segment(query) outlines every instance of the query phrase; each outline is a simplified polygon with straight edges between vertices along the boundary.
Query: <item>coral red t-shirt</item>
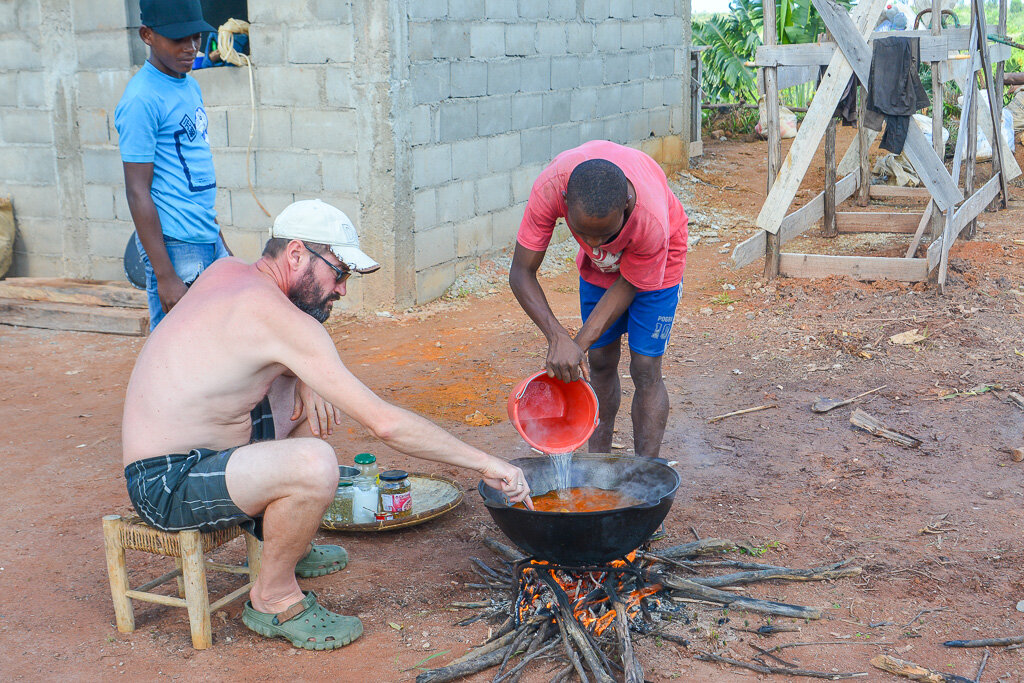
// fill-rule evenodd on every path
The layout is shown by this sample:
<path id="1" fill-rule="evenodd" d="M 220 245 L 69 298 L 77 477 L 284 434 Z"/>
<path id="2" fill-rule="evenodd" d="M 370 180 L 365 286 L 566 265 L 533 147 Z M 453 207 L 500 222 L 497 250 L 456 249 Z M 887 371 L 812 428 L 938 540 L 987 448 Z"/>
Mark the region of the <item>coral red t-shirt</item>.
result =
<path id="1" fill-rule="evenodd" d="M 581 277 L 587 282 L 607 289 L 622 275 L 640 291 L 651 291 L 671 287 L 681 283 L 687 248 L 688 218 L 680 202 L 668 186 L 665 174 L 657 163 L 643 152 L 607 141 L 592 141 L 559 154 L 534 183 L 517 236 L 518 243 L 532 251 L 546 251 L 557 220 L 565 217 L 567 209 L 564 195 L 570 174 L 580 162 L 595 159 L 604 159 L 618 166 L 636 190 L 636 205 L 616 239 L 594 250 L 573 234 L 580 246 L 576 261 Z"/>

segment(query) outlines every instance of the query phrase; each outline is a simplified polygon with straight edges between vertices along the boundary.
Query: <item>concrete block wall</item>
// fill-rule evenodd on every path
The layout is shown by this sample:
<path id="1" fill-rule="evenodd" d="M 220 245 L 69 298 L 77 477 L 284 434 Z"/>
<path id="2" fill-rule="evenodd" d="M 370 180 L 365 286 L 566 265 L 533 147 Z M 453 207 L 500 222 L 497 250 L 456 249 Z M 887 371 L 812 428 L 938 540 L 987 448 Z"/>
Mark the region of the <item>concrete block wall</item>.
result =
<path id="1" fill-rule="evenodd" d="M 512 243 L 534 178 L 555 155 L 588 140 L 603 138 L 640 147 L 663 162 L 680 160 L 683 111 L 684 2 L 680 0 L 425 0 L 407 2 L 410 107 L 409 144 L 411 151 L 417 301 L 439 296 L 459 273 L 485 255 Z"/>

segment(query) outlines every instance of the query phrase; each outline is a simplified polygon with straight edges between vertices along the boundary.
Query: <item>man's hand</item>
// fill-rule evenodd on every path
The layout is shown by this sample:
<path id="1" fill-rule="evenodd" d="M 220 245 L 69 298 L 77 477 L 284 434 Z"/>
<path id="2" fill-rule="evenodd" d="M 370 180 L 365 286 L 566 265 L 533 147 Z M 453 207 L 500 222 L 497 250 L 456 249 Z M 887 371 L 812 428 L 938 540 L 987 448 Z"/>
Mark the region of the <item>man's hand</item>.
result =
<path id="1" fill-rule="evenodd" d="M 491 455 L 489 462 L 480 472 L 485 483 L 489 486 L 502 492 L 511 504 L 522 502 L 529 509 L 534 509 L 530 493 L 530 488 L 521 469 Z"/>
<path id="2" fill-rule="evenodd" d="M 189 289 L 175 272 L 162 280 L 158 278 L 157 284 L 158 294 L 163 312 L 168 313 L 173 307 L 184 295 Z"/>
<path id="3" fill-rule="evenodd" d="M 290 419 L 295 422 L 305 413 L 312 434 L 323 439 L 333 433 L 331 420 L 340 425 L 342 412 L 311 389 L 302 380 L 297 380 L 295 384 L 295 390 L 294 409 Z"/>
<path id="4" fill-rule="evenodd" d="M 584 351 L 566 332 L 556 336 L 549 346 L 546 362 L 546 368 L 548 376 L 556 378 L 564 382 L 572 382 L 582 376 L 589 381 L 589 372 Z"/>

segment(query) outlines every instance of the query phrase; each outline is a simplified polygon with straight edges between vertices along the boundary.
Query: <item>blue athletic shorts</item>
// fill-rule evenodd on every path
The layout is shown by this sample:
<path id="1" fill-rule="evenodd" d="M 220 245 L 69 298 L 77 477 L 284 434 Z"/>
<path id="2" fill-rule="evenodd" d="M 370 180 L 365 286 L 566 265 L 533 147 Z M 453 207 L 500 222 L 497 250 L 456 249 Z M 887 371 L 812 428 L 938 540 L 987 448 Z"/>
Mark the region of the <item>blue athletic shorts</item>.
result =
<path id="1" fill-rule="evenodd" d="M 629 348 L 633 352 L 644 356 L 657 357 L 664 355 L 668 342 L 678 302 L 682 292 L 680 284 L 666 289 L 651 291 L 638 291 L 629 307 L 596 341 L 590 348 L 601 348 L 618 340 L 624 333 L 628 335 Z M 607 290 L 587 282 L 580 278 L 580 298 L 581 316 L 585 323 L 597 303 Z"/>

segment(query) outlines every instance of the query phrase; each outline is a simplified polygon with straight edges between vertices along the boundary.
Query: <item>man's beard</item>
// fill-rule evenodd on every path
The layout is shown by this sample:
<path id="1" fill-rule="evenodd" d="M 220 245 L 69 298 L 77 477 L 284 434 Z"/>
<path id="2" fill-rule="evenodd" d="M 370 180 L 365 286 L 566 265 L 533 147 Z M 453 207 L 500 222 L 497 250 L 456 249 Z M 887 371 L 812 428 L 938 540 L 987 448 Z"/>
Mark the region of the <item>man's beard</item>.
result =
<path id="1" fill-rule="evenodd" d="M 333 292 L 329 294 L 324 292 L 323 288 L 316 282 L 310 266 L 300 280 L 288 293 L 288 298 L 295 306 L 322 324 L 330 317 L 333 301 L 339 298 Z"/>

